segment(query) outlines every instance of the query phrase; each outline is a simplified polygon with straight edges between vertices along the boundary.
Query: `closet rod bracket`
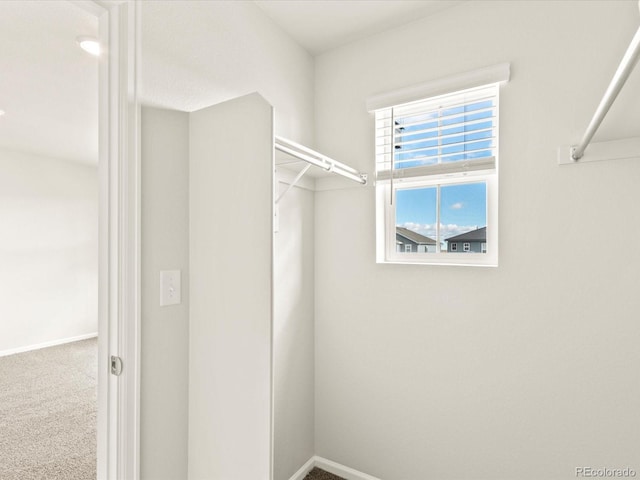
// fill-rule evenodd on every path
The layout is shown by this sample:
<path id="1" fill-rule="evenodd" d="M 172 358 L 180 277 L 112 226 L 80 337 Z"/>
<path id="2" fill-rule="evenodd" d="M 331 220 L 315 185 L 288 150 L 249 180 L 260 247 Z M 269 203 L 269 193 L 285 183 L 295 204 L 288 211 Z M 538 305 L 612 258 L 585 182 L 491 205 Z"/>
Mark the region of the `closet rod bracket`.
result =
<path id="1" fill-rule="evenodd" d="M 294 179 L 287 187 L 285 191 L 283 192 L 276 198 L 275 202 L 276 206 L 286 194 L 295 186 L 311 167 L 313 165 L 309 164 L 302 169 Z"/>

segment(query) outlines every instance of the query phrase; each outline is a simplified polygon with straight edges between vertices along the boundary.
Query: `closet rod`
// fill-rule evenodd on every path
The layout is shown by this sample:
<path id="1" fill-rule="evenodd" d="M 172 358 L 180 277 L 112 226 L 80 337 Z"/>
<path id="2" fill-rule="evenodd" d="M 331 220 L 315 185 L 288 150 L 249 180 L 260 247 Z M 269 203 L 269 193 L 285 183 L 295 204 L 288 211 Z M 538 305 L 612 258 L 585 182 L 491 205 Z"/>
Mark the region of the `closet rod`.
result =
<path id="1" fill-rule="evenodd" d="M 275 136 L 275 148 L 280 151 L 330 172 L 340 175 L 362 184 L 367 184 L 367 175 L 361 173 L 349 166 L 324 155 L 309 148 L 287 139 Z"/>
<path id="2" fill-rule="evenodd" d="M 576 161 L 583 157 L 585 151 L 603 120 L 632 71 L 640 57 L 640 27 L 639 27 L 619 65 L 585 133 L 582 140 L 579 145 L 571 149 L 571 158 Z"/>

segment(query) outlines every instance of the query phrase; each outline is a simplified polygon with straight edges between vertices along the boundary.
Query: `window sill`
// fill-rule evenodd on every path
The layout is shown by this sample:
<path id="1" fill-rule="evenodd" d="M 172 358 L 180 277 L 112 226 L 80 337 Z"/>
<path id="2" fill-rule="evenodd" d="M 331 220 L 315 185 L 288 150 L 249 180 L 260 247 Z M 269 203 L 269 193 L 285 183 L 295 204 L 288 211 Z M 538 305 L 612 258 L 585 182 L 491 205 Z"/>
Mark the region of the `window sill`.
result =
<path id="1" fill-rule="evenodd" d="M 455 254 L 456 256 L 467 257 L 458 259 L 444 258 L 441 255 L 436 258 L 427 259 L 414 257 L 413 259 L 409 257 L 405 258 L 394 257 L 385 259 L 377 259 L 375 263 L 380 264 L 413 265 L 434 266 L 452 266 L 475 267 L 489 267 L 498 268 L 498 263 L 496 259 L 486 258 L 485 254 Z"/>

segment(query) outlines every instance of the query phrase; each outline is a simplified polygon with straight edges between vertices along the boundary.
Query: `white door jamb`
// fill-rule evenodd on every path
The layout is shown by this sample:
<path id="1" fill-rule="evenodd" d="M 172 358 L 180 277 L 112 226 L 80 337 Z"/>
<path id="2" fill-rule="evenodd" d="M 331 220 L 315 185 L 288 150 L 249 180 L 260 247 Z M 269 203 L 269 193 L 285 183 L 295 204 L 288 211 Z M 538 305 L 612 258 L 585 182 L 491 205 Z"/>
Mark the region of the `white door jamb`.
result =
<path id="1" fill-rule="evenodd" d="M 99 296 L 97 480 L 138 480 L 140 472 L 140 194 L 140 110 L 138 99 L 140 44 L 140 3 L 133 0 L 69 0 L 98 17 L 100 42 L 103 50 L 99 63 L 99 175 L 100 202 L 99 213 Z M 110 374 L 110 359 L 112 355 L 122 358 L 123 369 L 119 376 Z"/>

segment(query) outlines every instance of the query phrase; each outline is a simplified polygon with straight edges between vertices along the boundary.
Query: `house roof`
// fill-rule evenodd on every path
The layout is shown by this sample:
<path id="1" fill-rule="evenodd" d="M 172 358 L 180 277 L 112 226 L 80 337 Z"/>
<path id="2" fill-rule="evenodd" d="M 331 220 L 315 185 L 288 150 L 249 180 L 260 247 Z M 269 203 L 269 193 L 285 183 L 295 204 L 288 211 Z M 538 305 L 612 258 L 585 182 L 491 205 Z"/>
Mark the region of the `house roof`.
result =
<path id="1" fill-rule="evenodd" d="M 449 242 L 454 241 L 456 242 L 463 241 L 472 242 L 470 241 L 481 242 L 486 242 L 486 226 L 478 229 L 474 230 L 446 239 Z"/>
<path id="2" fill-rule="evenodd" d="M 435 245 L 436 241 L 429 237 L 424 236 L 418 233 L 403 227 L 396 226 L 396 235 L 399 235 L 409 240 L 414 243 L 419 244 Z"/>

